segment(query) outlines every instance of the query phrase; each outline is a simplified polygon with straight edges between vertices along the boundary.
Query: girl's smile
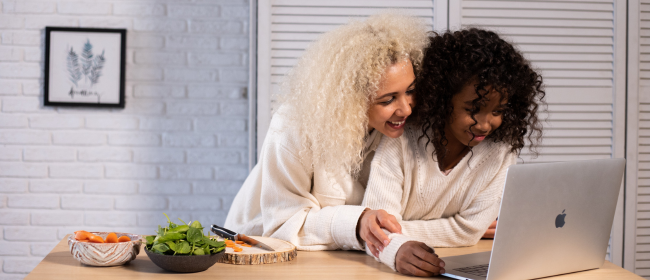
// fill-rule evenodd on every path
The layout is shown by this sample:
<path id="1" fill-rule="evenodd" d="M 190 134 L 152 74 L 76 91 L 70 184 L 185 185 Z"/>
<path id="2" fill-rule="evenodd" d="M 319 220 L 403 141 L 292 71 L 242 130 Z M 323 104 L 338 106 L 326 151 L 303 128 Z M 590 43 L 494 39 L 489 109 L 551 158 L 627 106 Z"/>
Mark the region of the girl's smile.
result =
<path id="1" fill-rule="evenodd" d="M 478 135 L 474 134 L 469 131 L 466 132 L 468 133 L 470 137 L 473 137 L 473 141 L 477 141 L 480 142 L 484 140 L 487 135 Z"/>

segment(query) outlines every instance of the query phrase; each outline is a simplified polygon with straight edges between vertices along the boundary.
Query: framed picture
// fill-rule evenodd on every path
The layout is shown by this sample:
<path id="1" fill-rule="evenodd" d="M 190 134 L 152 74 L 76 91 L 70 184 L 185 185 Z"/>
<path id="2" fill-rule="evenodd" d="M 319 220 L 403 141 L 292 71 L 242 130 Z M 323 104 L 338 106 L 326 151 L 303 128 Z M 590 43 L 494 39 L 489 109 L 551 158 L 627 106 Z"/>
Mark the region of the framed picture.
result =
<path id="1" fill-rule="evenodd" d="M 44 98 L 44 106 L 80 106 L 103 107 L 114 107 L 125 108 L 125 68 L 126 46 L 126 29 L 107 29 L 52 27 L 46 27 Z"/>

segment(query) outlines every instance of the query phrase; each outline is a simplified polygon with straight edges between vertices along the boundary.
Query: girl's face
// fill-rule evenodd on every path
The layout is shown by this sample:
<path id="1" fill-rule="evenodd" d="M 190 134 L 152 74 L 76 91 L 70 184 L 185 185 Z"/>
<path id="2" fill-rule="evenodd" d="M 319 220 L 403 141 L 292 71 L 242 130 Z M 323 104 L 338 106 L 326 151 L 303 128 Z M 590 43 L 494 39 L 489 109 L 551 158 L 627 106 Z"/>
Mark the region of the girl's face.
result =
<path id="1" fill-rule="evenodd" d="M 478 122 L 474 125 L 475 121 L 472 118 L 471 112 L 472 108 L 472 101 L 478 97 L 475 90 L 477 82 L 470 82 L 463 87 L 460 92 L 452 97 L 453 112 L 449 122 L 446 126 L 445 131 L 449 144 L 459 144 L 472 147 L 477 145 L 498 128 L 502 122 L 503 112 L 507 104 L 507 100 L 501 100 L 501 93 L 489 86 L 485 88 L 488 92 L 480 103 L 479 112 L 474 115 L 474 119 Z"/>
<path id="2" fill-rule="evenodd" d="M 412 65 L 410 60 L 403 60 L 388 67 L 376 95 L 377 97 L 368 109 L 368 113 L 369 121 L 368 125 L 369 130 L 376 129 L 383 134 L 392 138 L 397 138 L 403 134 L 406 119 L 411 114 L 411 110 L 414 105 L 412 93 L 414 89 L 414 83 L 415 77 Z"/>

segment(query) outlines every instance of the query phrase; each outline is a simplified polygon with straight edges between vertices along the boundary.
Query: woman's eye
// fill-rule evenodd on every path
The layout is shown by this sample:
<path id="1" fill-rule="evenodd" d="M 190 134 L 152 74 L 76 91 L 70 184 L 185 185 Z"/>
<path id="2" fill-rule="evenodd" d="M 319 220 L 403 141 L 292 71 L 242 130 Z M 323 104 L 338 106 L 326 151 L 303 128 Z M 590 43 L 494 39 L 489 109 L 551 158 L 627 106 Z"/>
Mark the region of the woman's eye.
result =
<path id="1" fill-rule="evenodd" d="M 503 110 L 496 110 L 498 111 L 494 111 L 493 114 L 496 115 L 502 115 L 503 114 Z"/>
<path id="2" fill-rule="evenodd" d="M 413 94 L 415 91 L 415 89 L 413 88 L 408 90 L 405 92 L 408 94 Z"/>
<path id="3" fill-rule="evenodd" d="M 380 102 L 381 104 L 385 104 L 387 105 L 392 103 L 395 99 L 395 97 L 390 97 L 392 98 L 386 101 Z"/>
<path id="4" fill-rule="evenodd" d="M 467 112 L 471 112 L 470 113 L 473 111 L 469 108 L 465 108 L 463 109 Z"/>

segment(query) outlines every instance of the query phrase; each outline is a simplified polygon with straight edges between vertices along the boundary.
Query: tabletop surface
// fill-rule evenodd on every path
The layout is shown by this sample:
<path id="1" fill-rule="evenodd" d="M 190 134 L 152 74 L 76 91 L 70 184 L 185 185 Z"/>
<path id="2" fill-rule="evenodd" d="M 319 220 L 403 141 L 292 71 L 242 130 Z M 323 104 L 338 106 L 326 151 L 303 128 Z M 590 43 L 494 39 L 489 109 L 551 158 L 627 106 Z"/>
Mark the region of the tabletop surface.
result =
<path id="1" fill-rule="evenodd" d="M 167 272 L 153 264 L 142 249 L 136 259 L 125 265 L 112 267 L 93 267 L 80 264 L 70 253 L 66 236 L 38 265 L 25 279 L 64 279 L 68 280 L 81 279 L 101 280 L 106 279 L 151 279 L 177 279 L 181 278 L 196 279 L 217 279 L 221 278 L 238 279 L 332 279 L 338 277 L 342 279 L 369 279 L 373 280 L 388 279 L 415 279 L 401 275 L 362 252 L 354 251 L 323 251 L 315 252 L 299 251 L 297 258 L 290 262 L 260 265 L 233 265 L 217 263 L 209 269 L 203 272 L 184 274 Z M 598 269 L 562 275 L 544 279 L 617 279 L 621 280 L 642 278 L 605 260 L 603 267 Z M 481 252 L 491 250 L 492 240 L 481 240 L 476 246 L 457 248 L 437 248 L 436 253 L 441 257 Z M 445 277 L 433 277 L 433 279 L 452 279 Z"/>

